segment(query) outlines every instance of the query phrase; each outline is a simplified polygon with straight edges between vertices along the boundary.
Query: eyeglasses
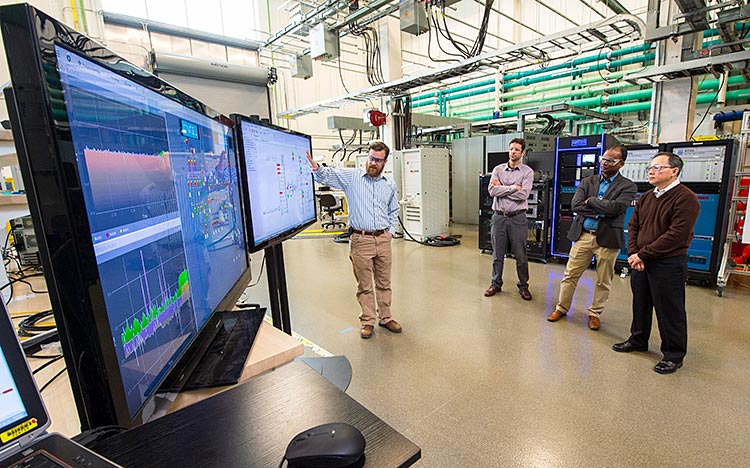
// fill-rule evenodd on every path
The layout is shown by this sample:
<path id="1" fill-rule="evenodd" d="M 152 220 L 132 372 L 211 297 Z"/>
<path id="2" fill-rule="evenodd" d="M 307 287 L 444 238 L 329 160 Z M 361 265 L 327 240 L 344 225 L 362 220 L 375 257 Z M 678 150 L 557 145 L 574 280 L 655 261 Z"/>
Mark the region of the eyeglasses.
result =
<path id="1" fill-rule="evenodd" d="M 621 162 L 621 159 L 602 158 L 601 157 L 601 161 L 606 164 L 613 165 L 618 163 Z"/>
<path id="2" fill-rule="evenodd" d="M 371 155 L 369 155 L 368 158 L 371 162 L 379 164 L 382 163 L 386 162 L 387 158 L 378 158 Z"/>
<path id="3" fill-rule="evenodd" d="M 675 166 L 655 164 L 657 165 L 651 165 L 646 168 L 649 173 L 652 170 L 659 172 L 663 169 L 672 168 Z"/>

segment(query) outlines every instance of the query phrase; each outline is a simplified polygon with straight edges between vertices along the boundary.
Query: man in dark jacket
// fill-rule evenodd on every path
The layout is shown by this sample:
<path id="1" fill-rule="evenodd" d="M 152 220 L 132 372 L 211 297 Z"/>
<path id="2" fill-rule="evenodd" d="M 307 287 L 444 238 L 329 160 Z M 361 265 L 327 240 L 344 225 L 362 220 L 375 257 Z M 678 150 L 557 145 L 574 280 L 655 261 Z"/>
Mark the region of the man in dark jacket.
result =
<path id="1" fill-rule="evenodd" d="M 631 268 L 631 288 L 633 296 L 633 318 L 630 337 L 626 341 L 614 344 L 613 349 L 619 352 L 647 351 L 651 329 L 653 312 L 655 308 L 660 333 L 663 358 L 654 368 L 655 372 L 663 374 L 673 373 L 682 366 L 687 347 L 687 322 L 685 304 L 685 282 L 687 278 L 687 252 L 693 237 L 694 227 L 700 211 L 700 204 L 695 194 L 688 188 L 681 184 L 678 178 L 684 162 L 674 153 L 663 152 L 656 155 L 648 168 L 649 183 L 655 187 L 639 198 L 629 223 L 628 238 L 628 261 Z"/>
<path id="2" fill-rule="evenodd" d="M 624 245 L 624 219 L 625 213 L 635 196 L 637 189 L 635 183 L 618 173 L 627 159 L 627 148 L 618 145 L 607 149 L 601 159 L 601 173 L 583 179 L 577 189 L 572 200 L 575 216 L 567 237 L 574 242 L 561 284 L 558 302 L 555 308 L 548 316 L 549 322 L 555 322 L 568 313 L 579 278 L 591 263 L 592 257 L 596 257 L 596 281 L 594 288 L 593 300 L 588 310 L 588 325 L 591 330 L 598 330 L 600 326 L 600 316 L 608 299 L 614 272 L 614 264 L 619 251 Z"/>

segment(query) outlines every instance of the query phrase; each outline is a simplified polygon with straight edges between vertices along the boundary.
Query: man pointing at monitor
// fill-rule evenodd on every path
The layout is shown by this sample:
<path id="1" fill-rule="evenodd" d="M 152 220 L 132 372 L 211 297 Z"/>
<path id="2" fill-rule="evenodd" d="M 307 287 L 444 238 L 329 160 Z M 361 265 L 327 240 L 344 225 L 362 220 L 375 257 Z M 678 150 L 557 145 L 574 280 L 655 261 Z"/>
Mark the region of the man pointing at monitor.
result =
<path id="1" fill-rule="evenodd" d="M 390 150 L 383 142 L 373 142 L 368 149 L 368 158 L 365 171 L 357 169 L 324 167 L 314 162 L 311 155 L 307 153 L 315 180 L 319 183 L 343 190 L 346 196 L 349 207 L 349 219 L 352 230 L 350 241 L 350 258 L 357 283 L 357 299 L 361 308 L 359 318 L 361 323 L 360 334 L 361 338 L 368 339 L 373 335 L 375 323 L 394 333 L 402 333 L 402 326 L 391 316 L 391 265 L 392 261 L 391 248 L 391 241 L 397 225 L 399 208 L 395 186 L 392 180 L 382 175 Z"/>

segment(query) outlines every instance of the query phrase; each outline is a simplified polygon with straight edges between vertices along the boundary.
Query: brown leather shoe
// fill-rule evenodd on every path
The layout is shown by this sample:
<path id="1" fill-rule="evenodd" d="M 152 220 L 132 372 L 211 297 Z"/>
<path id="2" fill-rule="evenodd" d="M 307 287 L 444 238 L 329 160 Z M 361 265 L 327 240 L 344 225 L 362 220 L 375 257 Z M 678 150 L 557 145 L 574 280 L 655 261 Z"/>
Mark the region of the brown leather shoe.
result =
<path id="1" fill-rule="evenodd" d="M 370 325 L 361 325 L 360 335 L 362 339 L 369 339 L 373 334 L 374 330 L 374 326 Z"/>
<path id="2" fill-rule="evenodd" d="M 486 297 L 490 297 L 495 295 L 496 294 L 501 292 L 501 287 L 494 284 L 491 284 L 489 288 L 484 292 L 484 296 Z"/>
<path id="3" fill-rule="evenodd" d="M 589 320 L 588 324 L 589 328 L 590 329 L 595 331 L 600 329 L 600 319 L 596 316 L 591 315 L 590 317 L 589 315 Z"/>
<path id="4" fill-rule="evenodd" d="M 518 291 L 523 300 L 529 301 L 532 300 L 532 295 L 528 289 L 522 289 Z"/>
<path id="5" fill-rule="evenodd" d="M 547 320 L 551 322 L 553 322 L 557 321 L 561 318 L 567 314 L 567 313 L 562 311 L 558 309 L 556 309 L 548 315 Z"/>
<path id="6" fill-rule="evenodd" d="M 386 323 L 381 323 L 378 325 L 387 329 L 393 333 L 401 333 L 402 331 L 402 327 L 399 323 L 394 320 L 392 320 Z"/>

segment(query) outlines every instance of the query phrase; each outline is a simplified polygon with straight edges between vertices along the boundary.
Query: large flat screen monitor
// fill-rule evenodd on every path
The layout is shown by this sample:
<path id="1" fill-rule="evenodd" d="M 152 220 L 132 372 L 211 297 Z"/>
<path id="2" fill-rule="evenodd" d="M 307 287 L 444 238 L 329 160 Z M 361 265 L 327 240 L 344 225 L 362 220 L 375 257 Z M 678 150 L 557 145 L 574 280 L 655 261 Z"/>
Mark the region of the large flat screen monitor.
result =
<path id="1" fill-rule="evenodd" d="M 248 282 L 250 276 L 232 122 L 164 82 L 28 5 L 0 7 L 0 17 L 13 86 L 8 93 L 13 131 L 42 256 L 44 271 L 83 428 L 112 424 L 134 426 L 149 418 L 151 399 L 161 383 L 203 331 L 214 327 L 218 310 L 231 309 Z"/>
<path id="2" fill-rule="evenodd" d="M 240 168 L 246 201 L 249 212 L 246 216 L 248 220 L 248 245 L 253 252 L 276 244 L 298 233 L 316 220 L 316 210 L 313 179 L 310 166 L 305 153 L 312 152 L 310 136 L 238 115 L 234 115 L 238 137 Z"/>

